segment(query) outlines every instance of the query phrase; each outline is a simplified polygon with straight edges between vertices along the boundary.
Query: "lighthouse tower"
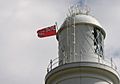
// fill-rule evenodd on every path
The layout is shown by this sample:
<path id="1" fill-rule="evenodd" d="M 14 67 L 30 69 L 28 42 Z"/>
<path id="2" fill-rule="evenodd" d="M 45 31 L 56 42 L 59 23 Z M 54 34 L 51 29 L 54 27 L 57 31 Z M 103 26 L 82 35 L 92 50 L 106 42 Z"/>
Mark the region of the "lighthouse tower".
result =
<path id="1" fill-rule="evenodd" d="M 45 84 L 120 84 L 120 79 L 119 74 L 118 74 L 116 69 L 117 69 L 112 60 L 112 59 L 109 60 L 105 59 L 104 54 L 104 40 L 106 36 L 106 34 L 103 28 L 97 20 L 93 17 L 88 14 L 90 12 L 89 11 L 86 6 L 84 8 L 78 5 L 75 5 L 71 7 L 69 11 L 69 15 L 68 15 L 58 31 L 57 35 L 57 39 L 59 44 L 59 57 L 53 60 L 51 60 L 49 65 L 47 69 L 47 74 L 45 78 Z"/>

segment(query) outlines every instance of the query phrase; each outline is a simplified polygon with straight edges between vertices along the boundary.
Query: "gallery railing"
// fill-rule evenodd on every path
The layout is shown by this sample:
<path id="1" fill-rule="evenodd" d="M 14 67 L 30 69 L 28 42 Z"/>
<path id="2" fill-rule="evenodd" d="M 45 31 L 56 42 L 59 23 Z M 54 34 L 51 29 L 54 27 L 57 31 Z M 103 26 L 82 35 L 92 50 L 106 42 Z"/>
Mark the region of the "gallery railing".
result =
<path id="1" fill-rule="evenodd" d="M 64 57 L 61 61 L 58 56 L 57 58 L 56 58 L 52 60 L 50 60 L 50 62 L 47 68 L 47 72 L 49 72 L 56 67 L 66 64 L 76 62 L 94 62 L 106 65 L 116 70 L 117 70 L 117 68 L 114 62 L 113 63 L 113 59 L 111 58 L 107 59 L 109 58 L 103 59 L 102 60 L 99 56 L 97 57 L 90 56 L 90 59 L 92 59 L 92 60 L 88 60 L 80 58 L 82 59 L 79 61 L 77 61 L 67 62 L 67 59 L 65 58 Z M 96 61 L 91 61 L 94 60 Z"/>

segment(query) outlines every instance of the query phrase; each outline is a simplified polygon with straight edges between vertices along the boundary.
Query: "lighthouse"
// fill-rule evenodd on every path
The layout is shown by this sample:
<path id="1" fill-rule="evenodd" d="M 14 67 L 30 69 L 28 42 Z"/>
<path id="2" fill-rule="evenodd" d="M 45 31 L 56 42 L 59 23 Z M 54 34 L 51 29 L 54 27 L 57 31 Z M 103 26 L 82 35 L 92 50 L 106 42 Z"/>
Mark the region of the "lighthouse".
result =
<path id="1" fill-rule="evenodd" d="M 59 47 L 58 45 L 59 53 L 58 58 L 56 58 L 50 61 L 50 64 L 48 65 L 47 72 L 45 79 L 45 84 L 120 84 L 120 79 L 119 75 L 117 71 L 117 68 L 113 62 L 112 59 L 105 59 L 104 54 L 104 40 L 106 36 L 106 34 L 103 27 L 101 25 L 94 17 L 89 14 L 89 9 L 88 11 L 87 7 L 82 7 L 79 5 L 73 5 L 69 10 L 69 14 L 64 21 L 57 33 L 56 37 L 58 41 Z"/>

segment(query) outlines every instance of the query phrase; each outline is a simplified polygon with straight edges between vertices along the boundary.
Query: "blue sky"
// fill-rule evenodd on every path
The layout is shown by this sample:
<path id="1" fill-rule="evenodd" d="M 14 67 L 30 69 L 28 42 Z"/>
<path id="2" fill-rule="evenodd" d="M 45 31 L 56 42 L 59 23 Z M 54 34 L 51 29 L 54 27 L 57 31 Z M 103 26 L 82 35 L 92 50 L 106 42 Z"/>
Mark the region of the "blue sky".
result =
<path id="1" fill-rule="evenodd" d="M 66 16 L 67 10 L 69 5 L 77 1 L 75 0 L 45 0 L 0 0 L 0 30 L 0 52 L 1 50 L 0 59 L 0 84 L 44 84 L 44 78 L 46 73 L 46 69 L 50 59 L 55 59 L 58 55 L 58 43 L 55 37 L 54 37 L 39 39 L 36 34 L 36 31 L 40 28 L 52 25 L 57 21 L 60 28 L 60 25 L 64 20 Z M 119 26 L 120 18 L 120 0 L 88 0 L 87 2 L 89 7 L 91 8 L 91 15 L 95 17 L 101 24 L 106 32 L 107 35 L 105 41 L 105 56 L 111 58 L 109 57 L 113 57 L 113 59 L 118 67 L 118 71 L 120 72 L 120 65 L 119 67 L 120 61 L 120 31 L 120 24 Z"/>

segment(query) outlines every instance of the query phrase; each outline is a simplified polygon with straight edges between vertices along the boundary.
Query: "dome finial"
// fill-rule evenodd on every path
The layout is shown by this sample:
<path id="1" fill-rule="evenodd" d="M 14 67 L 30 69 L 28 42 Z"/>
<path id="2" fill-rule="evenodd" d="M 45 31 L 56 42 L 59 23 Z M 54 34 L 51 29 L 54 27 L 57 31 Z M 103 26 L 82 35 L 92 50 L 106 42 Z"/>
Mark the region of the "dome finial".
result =
<path id="1" fill-rule="evenodd" d="M 68 8 L 69 12 L 69 15 L 72 16 L 80 14 L 83 14 L 88 15 L 90 11 L 90 9 L 86 4 L 86 0 L 80 0 L 72 6 L 70 6 L 69 10 Z"/>

